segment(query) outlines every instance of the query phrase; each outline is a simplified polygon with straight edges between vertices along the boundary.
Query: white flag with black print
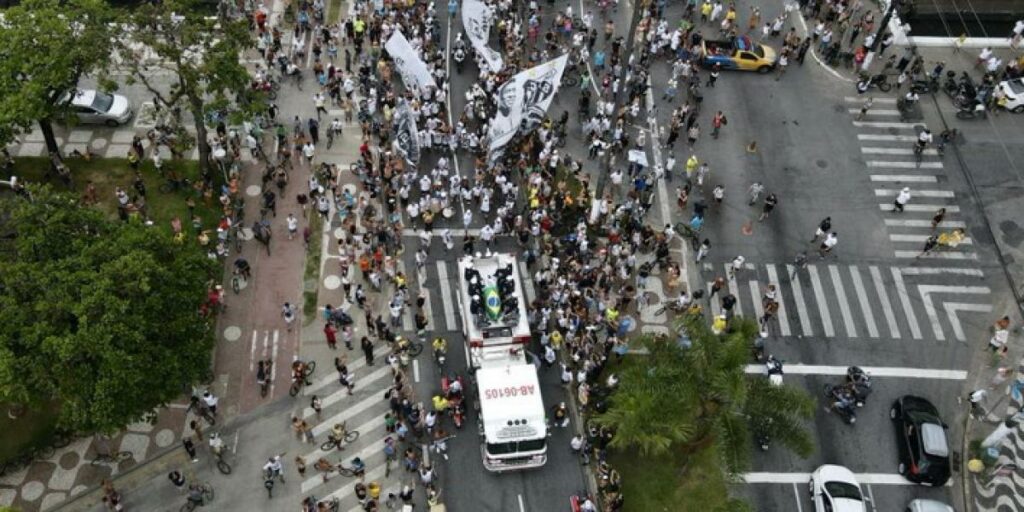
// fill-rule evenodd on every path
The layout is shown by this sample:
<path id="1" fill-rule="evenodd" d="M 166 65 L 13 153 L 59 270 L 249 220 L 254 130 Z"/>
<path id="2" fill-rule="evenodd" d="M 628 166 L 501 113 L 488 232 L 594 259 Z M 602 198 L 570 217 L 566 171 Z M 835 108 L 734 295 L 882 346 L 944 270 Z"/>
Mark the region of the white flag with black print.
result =
<path id="1" fill-rule="evenodd" d="M 399 29 L 395 30 L 384 46 L 386 50 L 393 60 L 406 88 L 415 90 L 421 94 L 425 94 L 430 87 L 436 87 L 436 83 L 427 66 Z"/>
<path id="2" fill-rule="evenodd" d="M 497 112 L 488 129 L 489 146 L 492 164 L 500 154 L 501 148 L 510 141 L 517 132 L 527 133 L 541 124 L 552 101 L 560 86 L 562 74 L 566 65 L 568 56 L 563 56 L 516 74 L 497 90 Z"/>
<path id="3" fill-rule="evenodd" d="M 492 72 L 497 73 L 503 69 L 503 61 L 499 52 L 492 49 L 488 46 L 489 35 L 493 20 L 493 10 L 480 0 L 463 0 L 462 15 L 463 25 L 474 48 L 484 59 Z"/>
<path id="4" fill-rule="evenodd" d="M 406 100 L 401 100 L 396 109 L 393 119 L 393 130 L 394 136 L 393 147 L 409 164 L 417 165 L 420 155 L 419 136 L 415 118 Z"/>

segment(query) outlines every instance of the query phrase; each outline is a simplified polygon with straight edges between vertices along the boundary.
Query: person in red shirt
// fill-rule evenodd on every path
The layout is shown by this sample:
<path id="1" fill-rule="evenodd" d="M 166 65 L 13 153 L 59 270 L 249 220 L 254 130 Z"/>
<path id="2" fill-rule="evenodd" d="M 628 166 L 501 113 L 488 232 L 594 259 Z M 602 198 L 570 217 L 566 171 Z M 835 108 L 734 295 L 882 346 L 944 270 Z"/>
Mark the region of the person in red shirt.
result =
<path id="1" fill-rule="evenodd" d="M 336 345 L 337 341 L 336 336 L 337 329 L 329 322 L 325 324 L 323 331 L 325 335 L 327 344 L 330 349 L 336 349 Z"/>

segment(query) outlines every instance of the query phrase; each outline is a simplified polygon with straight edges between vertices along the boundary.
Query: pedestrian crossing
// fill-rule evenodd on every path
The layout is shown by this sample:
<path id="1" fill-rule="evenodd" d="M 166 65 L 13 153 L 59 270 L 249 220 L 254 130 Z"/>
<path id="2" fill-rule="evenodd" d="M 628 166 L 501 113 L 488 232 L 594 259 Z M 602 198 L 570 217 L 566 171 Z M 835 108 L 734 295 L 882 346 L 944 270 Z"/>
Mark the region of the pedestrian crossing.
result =
<path id="1" fill-rule="evenodd" d="M 926 148 L 920 156 L 914 154 L 913 146 L 917 140 L 919 130 L 926 128 L 923 122 L 897 122 L 901 113 L 894 109 L 897 99 L 874 97 L 874 104 L 863 117 L 859 115 L 866 97 L 844 97 L 848 112 L 854 116 L 852 123 L 858 130 L 857 137 L 860 150 L 865 159 L 865 167 L 876 197 L 883 201 L 878 204 L 879 211 L 886 212 L 885 226 L 895 257 L 899 259 L 939 260 L 953 265 L 968 264 L 978 260 L 977 248 L 969 236 L 956 246 L 942 245 L 926 254 L 921 253 L 929 236 L 968 228 L 960 217 L 959 196 L 950 188 L 941 155 L 935 147 Z M 895 212 L 894 200 L 904 187 L 910 188 L 911 199 L 900 212 Z M 932 219 L 942 207 L 946 210 L 942 222 L 933 227 Z M 933 133 L 935 143 L 939 143 L 939 133 Z"/>
<path id="2" fill-rule="evenodd" d="M 749 264 L 728 278 L 728 292 L 738 300 L 732 311 L 738 315 L 761 316 L 763 295 L 769 284 L 775 285 L 779 311 L 769 323 L 769 332 L 784 337 L 818 337 L 844 339 L 870 338 L 945 341 L 968 341 L 963 322 L 973 321 L 961 313 L 992 312 L 990 287 L 973 284 L 985 277 L 982 270 L 970 268 L 916 267 L 816 263 L 799 270 L 789 264 Z M 706 294 L 711 295 L 714 276 L 729 276 L 729 264 L 704 263 Z M 713 315 L 722 314 L 719 296 L 710 296 L 709 307 Z M 948 283 L 969 280 L 972 284 L 958 285 Z"/>

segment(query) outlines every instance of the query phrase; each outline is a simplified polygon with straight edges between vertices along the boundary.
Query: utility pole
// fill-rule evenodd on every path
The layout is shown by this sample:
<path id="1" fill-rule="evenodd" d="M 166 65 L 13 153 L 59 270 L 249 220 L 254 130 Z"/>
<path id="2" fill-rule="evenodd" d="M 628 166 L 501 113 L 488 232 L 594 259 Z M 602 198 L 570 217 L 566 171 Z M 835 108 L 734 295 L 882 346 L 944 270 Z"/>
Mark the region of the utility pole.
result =
<path id="1" fill-rule="evenodd" d="M 899 0 L 889 0 L 889 4 L 876 33 L 872 44 L 867 53 L 861 67 L 862 70 L 867 70 L 872 62 L 877 51 L 880 45 L 890 20 L 898 4 Z"/>
<path id="2" fill-rule="evenodd" d="M 617 115 L 623 106 L 623 91 L 627 88 L 626 79 L 630 68 L 629 63 L 633 54 L 637 28 L 640 21 L 649 7 L 651 0 L 636 0 L 631 3 L 632 15 L 624 55 L 621 61 L 622 67 L 619 78 L 620 89 L 614 96 L 615 104 L 613 116 Z M 611 151 L 606 151 L 603 169 L 598 178 L 596 193 L 596 200 L 602 200 L 611 168 Z M 628 91 L 624 96 L 628 98 Z"/>

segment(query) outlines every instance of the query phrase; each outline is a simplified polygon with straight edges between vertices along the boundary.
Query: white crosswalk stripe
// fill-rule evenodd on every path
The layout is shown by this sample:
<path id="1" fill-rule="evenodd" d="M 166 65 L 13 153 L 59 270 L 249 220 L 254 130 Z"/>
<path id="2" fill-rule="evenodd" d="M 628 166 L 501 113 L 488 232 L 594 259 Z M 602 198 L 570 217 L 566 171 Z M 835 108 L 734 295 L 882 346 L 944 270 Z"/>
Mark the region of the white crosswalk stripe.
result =
<path id="1" fill-rule="evenodd" d="M 832 322 L 831 314 L 825 296 L 817 267 L 809 264 L 808 269 L 811 283 L 815 298 L 819 309 L 821 323 L 822 321 L 825 336 L 830 337 L 834 337 L 835 333 Z"/>
<path id="2" fill-rule="evenodd" d="M 905 155 L 911 157 L 914 153 L 913 148 L 897 148 L 875 147 L 861 147 L 861 152 L 865 154 Z M 937 156 L 938 154 L 937 150 L 933 149 L 925 149 L 922 155 L 931 156 Z"/>
<path id="3" fill-rule="evenodd" d="M 938 181 L 937 176 L 925 175 L 873 175 L 870 176 L 871 181 L 876 182 L 903 182 L 934 183 Z"/>
<path id="4" fill-rule="evenodd" d="M 876 104 L 896 104 L 896 98 L 879 97 L 872 97 L 872 102 Z M 862 104 L 866 101 L 866 97 L 855 97 L 847 96 L 843 98 L 847 102 L 853 103 Z"/>
<path id="5" fill-rule="evenodd" d="M 939 190 L 912 190 L 911 195 L 914 197 L 939 198 L 952 198 L 956 195 L 951 191 Z M 896 196 L 900 191 L 896 189 L 875 189 L 874 193 L 877 197 Z"/>

